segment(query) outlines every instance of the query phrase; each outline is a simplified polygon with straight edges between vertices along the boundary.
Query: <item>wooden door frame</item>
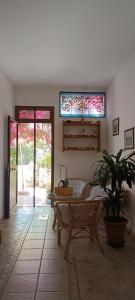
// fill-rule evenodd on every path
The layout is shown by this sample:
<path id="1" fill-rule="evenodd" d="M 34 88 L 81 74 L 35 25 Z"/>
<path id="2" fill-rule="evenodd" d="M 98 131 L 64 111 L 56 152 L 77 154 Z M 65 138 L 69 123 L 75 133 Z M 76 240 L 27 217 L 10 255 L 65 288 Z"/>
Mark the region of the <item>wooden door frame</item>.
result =
<path id="1" fill-rule="evenodd" d="M 55 190 L 54 189 L 54 107 L 50 106 L 15 106 L 15 120 L 19 123 L 33 123 L 34 125 L 34 141 L 35 139 L 35 124 L 38 123 L 50 123 L 51 125 L 52 138 L 51 149 L 51 158 L 52 162 L 51 167 L 51 191 Z M 19 116 L 19 111 L 21 110 L 34 110 L 34 119 L 20 119 Z M 50 119 L 36 119 L 36 110 L 46 110 L 50 111 Z M 34 151 L 34 162 L 35 160 L 35 149 Z M 35 199 L 33 202 L 33 203 L 35 207 Z M 35 140 L 34 142 L 34 150 L 35 148 Z M 35 165 L 34 167 L 34 171 L 35 173 Z M 34 173 L 34 178 L 35 178 L 35 174 Z M 17 138 L 18 140 L 18 136 L 17 134 Z M 17 144 L 18 146 L 18 142 L 17 140 Z M 18 152 L 18 148 L 17 146 L 17 150 Z M 17 156 L 18 158 L 18 154 L 17 152 Z"/>
<path id="2" fill-rule="evenodd" d="M 10 216 L 10 139 L 11 135 L 10 128 L 10 123 L 11 121 L 17 124 L 16 141 L 16 165 L 17 167 L 18 153 L 18 145 L 17 141 L 18 133 L 18 125 L 17 121 L 8 115 L 8 124 L 7 141 L 7 161 L 5 173 L 5 179 L 6 177 L 5 183 L 6 181 L 5 188 L 5 195 L 4 200 L 5 198 L 4 205 L 4 218 L 9 218 Z M 17 176 L 18 172 L 16 167 L 16 204 L 17 202 Z"/>

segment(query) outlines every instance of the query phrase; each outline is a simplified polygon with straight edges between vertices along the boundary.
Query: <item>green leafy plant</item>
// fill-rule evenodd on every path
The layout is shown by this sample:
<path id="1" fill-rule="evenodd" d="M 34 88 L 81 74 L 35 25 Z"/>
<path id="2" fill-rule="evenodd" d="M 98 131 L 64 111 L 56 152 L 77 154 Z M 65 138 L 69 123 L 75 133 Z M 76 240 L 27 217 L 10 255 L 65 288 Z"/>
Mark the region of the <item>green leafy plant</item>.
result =
<path id="1" fill-rule="evenodd" d="M 135 181 L 135 161 L 132 156 L 135 156 L 135 151 L 123 157 L 122 156 L 123 151 L 124 150 L 120 149 L 117 154 L 116 156 L 108 153 L 108 151 L 104 150 L 102 152 L 102 156 L 103 154 L 102 160 L 99 161 L 99 164 L 98 169 L 96 174 L 96 178 L 106 193 L 108 197 L 107 198 L 104 206 L 106 210 L 106 216 L 111 215 L 115 219 L 116 219 L 120 218 L 121 212 L 121 211 L 123 207 L 122 195 L 124 190 L 124 182 L 127 183 L 128 187 L 131 188 Z"/>
<path id="2" fill-rule="evenodd" d="M 46 154 L 43 159 L 39 159 L 38 162 L 38 167 L 46 167 L 47 169 L 51 169 L 51 154 L 49 153 L 50 154 Z"/>
<path id="3" fill-rule="evenodd" d="M 60 184 L 61 183 L 63 187 L 67 187 L 69 183 L 67 178 L 65 179 L 60 180 Z"/>

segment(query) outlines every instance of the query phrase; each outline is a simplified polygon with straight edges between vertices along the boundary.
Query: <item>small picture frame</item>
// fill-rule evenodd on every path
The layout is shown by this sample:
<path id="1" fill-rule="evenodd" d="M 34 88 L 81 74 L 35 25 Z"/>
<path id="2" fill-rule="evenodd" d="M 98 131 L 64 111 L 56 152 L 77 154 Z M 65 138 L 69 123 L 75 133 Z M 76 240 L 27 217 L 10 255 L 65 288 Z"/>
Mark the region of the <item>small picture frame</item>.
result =
<path id="1" fill-rule="evenodd" d="M 118 135 L 119 135 L 119 117 L 115 119 L 112 121 L 112 130 L 113 136 Z"/>
<path id="2" fill-rule="evenodd" d="M 134 128 L 131 128 L 124 131 L 124 146 L 125 150 L 128 149 L 134 149 Z"/>

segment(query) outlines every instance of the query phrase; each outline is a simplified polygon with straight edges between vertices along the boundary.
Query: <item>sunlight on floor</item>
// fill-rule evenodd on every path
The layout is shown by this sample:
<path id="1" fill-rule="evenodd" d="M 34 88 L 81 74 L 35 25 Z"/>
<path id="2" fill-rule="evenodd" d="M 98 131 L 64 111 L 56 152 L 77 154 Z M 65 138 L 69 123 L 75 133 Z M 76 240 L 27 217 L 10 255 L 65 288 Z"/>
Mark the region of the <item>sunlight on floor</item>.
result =
<path id="1" fill-rule="evenodd" d="M 31 187 L 27 187 L 26 186 L 25 191 L 22 191 L 18 192 L 18 204 L 16 205 L 21 206 L 33 206 L 33 188 Z M 35 190 L 35 205 L 37 206 L 41 206 L 50 205 L 50 201 L 47 197 L 47 192 L 45 186 L 44 188 L 36 187 Z"/>

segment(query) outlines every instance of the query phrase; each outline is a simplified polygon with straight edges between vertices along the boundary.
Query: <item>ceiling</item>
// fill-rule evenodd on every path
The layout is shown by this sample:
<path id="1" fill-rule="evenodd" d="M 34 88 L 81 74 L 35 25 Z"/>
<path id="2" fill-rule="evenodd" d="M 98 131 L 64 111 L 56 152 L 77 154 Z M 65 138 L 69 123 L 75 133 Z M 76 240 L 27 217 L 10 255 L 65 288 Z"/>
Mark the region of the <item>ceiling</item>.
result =
<path id="1" fill-rule="evenodd" d="M 42 84 L 46 86 L 53 86 L 98 87 L 105 88 L 120 69 L 122 65 L 135 50 L 135 0 L 0 0 L 0 65 L 7 74 L 13 83 L 17 85 Z"/>

